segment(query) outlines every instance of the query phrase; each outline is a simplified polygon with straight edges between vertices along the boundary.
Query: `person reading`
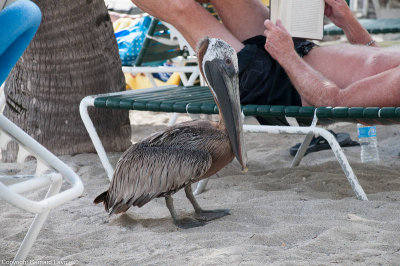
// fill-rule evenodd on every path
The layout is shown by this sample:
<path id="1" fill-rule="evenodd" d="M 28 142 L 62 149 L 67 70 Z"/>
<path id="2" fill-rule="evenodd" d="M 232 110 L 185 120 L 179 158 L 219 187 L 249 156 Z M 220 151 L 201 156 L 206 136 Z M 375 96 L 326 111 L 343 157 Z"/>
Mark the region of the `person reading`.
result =
<path id="1" fill-rule="evenodd" d="M 325 0 L 325 14 L 334 24 L 343 29 L 349 43 L 329 46 L 319 46 L 308 40 L 297 38 L 292 38 L 279 19 L 275 24 L 269 21 L 269 9 L 258 0 L 215 0 L 207 1 L 181 0 L 132 0 L 138 7 L 152 15 L 175 26 L 183 35 L 193 48 L 205 36 L 223 39 L 231 45 L 237 52 L 239 63 L 240 93 L 242 104 L 298 105 L 307 106 L 353 106 L 368 107 L 400 106 L 400 50 L 378 47 L 366 30 L 359 24 L 344 0 Z M 197 2 L 211 2 L 222 20 L 222 24 Z"/>

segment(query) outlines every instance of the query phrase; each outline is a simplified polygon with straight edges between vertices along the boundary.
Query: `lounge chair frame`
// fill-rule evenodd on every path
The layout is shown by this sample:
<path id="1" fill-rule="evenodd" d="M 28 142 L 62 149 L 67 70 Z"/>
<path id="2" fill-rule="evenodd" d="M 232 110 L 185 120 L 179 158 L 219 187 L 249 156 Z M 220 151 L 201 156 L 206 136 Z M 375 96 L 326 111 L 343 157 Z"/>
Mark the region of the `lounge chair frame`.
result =
<path id="1" fill-rule="evenodd" d="M 400 123 L 400 108 L 393 107 L 381 108 L 366 108 L 358 107 L 348 108 L 344 107 L 340 108 L 321 107 L 277 106 L 247 105 L 242 107 L 243 115 L 248 116 L 261 116 L 271 121 L 276 125 L 244 125 L 244 132 L 279 134 L 288 134 L 307 135 L 290 167 L 296 167 L 303 157 L 313 135 L 320 135 L 327 140 L 354 192 L 357 198 L 361 200 L 367 200 L 367 197 L 334 135 L 322 127 L 317 125 L 317 121 L 324 124 L 342 121 L 353 122 L 363 122 L 369 124 L 389 124 Z M 217 107 L 208 88 L 196 86 L 190 87 L 167 86 L 136 91 L 87 96 L 81 101 L 80 112 L 82 119 L 88 131 L 97 152 L 110 180 L 112 179 L 113 170 L 91 120 L 88 114 L 89 107 L 122 109 L 186 113 L 195 114 L 218 114 Z M 309 126 L 289 126 L 285 117 L 295 117 L 300 124 Z"/>

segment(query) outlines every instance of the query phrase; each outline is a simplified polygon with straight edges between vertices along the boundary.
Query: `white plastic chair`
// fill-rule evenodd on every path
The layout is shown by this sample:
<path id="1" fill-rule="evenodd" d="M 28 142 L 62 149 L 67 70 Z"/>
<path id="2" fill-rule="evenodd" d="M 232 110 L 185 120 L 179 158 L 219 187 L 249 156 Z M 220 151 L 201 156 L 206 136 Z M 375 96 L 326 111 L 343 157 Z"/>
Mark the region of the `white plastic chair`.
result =
<path id="1" fill-rule="evenodd" d="M 54 155 L 0 113 L 0 144 L 3 149 L 9 142 L 16 140 L 19 146 L 18 161 L 22 163 L 28 156 L 36 157 L 37 163 L 36 173 L 34 177 L 28 180 L 7 186 L 1 182 L 2 178 L 10 178 L 10 176 L 0 177 L 0 198 L 1 198 L 17 207 L 29 212 L 37 214 L 34 219 L 14 259 L 16 261 L 21 261 L 25 259 L 40 231 L 48 215 L 50 210 L 59 206 L 80 196 L 83 192 L 83 185 L 79 177 L 66 165 Z M 48 186 L 49 188 L 44 200 L 34 201 L 22 195 L 23 193 L 40 189 Z M 71 188 L 60 192 L 61 186 L 63 182 L 63 177 L 71 184 Z M 51 169 L 53 172 L 49 174 L 42 174 Z"/>

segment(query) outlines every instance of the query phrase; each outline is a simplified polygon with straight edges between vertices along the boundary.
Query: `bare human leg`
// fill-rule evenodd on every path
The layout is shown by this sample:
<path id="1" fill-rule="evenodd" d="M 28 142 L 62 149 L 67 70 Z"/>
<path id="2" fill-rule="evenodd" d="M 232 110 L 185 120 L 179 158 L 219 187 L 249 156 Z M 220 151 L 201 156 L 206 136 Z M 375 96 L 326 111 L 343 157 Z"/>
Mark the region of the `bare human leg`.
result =
<path id="1" fill-rule="evenodd" d="M 238 0 L 234 1 L 230 0 L 211 0 L 212 5 L 213 5 L 226 28 L 241 42 L 252 37 L 259 35 L 264 35 L 264 21 L 269 18 L 269 9 L 259 0 Z"/>
<path id="2" fill-rule="evenodd" d="M 236 51 L 240 51 L 244 45 L 233 35 L 206 10 L 198 3 L 193 0 L 166 0 L 162 1 L 156 0 L 132 0 L 132 2 L 144 11 L 151 15 L 171 24 L 180 32 L 194 49 L 196 48 L 198 42 L 203 38 L 207 36 L 222 39 L 229 43 Z"/>
<path id="3" fill-rule="evenodd" d="M 218 22 L 213 16 L 198 3 L 194 0 L 167 0 L 163 1 L 153 0 L 133 0 L 131 1 L 144 11 L 151 15 L 171 24 L 180 31 L 192 47 L 196 48 L 197 43 L 205 36 L 219 38 L 224 40 L 230 44 L 238 52 L 244 47 L 242 42 L 247 39 L 259 35 L 263 35 L 265 29 L 263 24 L 265 19 L 269 18 L 269 9 L 259 0 L 212 0 L 211 2 L 218 13 L 223 23 Z"/>

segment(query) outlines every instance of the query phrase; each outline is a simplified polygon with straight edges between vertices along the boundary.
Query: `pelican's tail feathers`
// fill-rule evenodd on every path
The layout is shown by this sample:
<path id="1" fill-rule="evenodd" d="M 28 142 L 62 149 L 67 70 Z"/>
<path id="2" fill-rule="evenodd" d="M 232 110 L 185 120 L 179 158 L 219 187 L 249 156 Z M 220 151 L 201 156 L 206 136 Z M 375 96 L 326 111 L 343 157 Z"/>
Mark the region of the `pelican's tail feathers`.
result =
<path id="1" fill-rule="evenodd" d="M 93 202 L 94 204 L 98 204 L 102 202 L 103 202 L 104 206 L 106 211 L 109 212 L 109 195 L 108 191 L 106 191 L 102 193 L 95 198 Z"/>
<path id="2" fill-rule="evenodd" d="M 93 202 L 94 204 L 98 204 L 102 202 L 105 204 L 107 195 L 108 193 L 108 191 L 106 191 L 102 193 L 95 198 Z"/>
<path id="3" fill-rule="evenodd" d="M 111 216 L 113 214 L 117 214 L 126 212 L 130 207 L 131 205 L 121 201 L 121 202 L 118 203 L 111 207 L 111 212 L 110 210 L 109 216 Z"/>

